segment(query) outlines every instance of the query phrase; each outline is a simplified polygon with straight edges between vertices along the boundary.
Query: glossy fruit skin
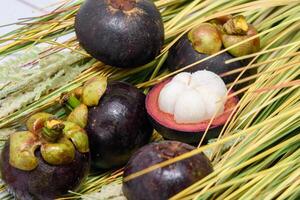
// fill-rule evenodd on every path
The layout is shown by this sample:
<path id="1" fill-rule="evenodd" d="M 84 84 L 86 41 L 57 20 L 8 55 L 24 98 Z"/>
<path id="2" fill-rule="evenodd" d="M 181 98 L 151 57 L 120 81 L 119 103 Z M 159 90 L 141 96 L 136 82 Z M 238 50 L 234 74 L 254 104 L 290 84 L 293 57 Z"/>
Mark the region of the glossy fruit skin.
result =
<path id="1" fill-rule="evenodd" d="M 162 47 L 164 39 L 164 31 L 162 19 L 160 13 L 151 0 L 137 0 L 133 8 L 128 11 L 112 7 L 110 3 L 114 0 L 87 0 L 81 7 L 76 17 L 75 24 L 75 31 L 80 44 L 85 50 L 95 58 L 109 65 L 122 68 L 130 68 L 144 65 L 154 59 L 159 53 Z M 126 0 L 121 0 L 118 2 L 126 2 Z"/>
<path id="2" fill-rule="evenodd" d="M 153 127 L 148 118 L 145 106 L 145 95 L 135 87 L 127 83 L 121 82 L 109 82 L 106 91 L 100 100 L 98 106 L 89 109 L 88 118 L 88 124 L 86 128 L 89 137 L 90 145 L 90 149 L 92 157 L 92 165 L 96 168 L 101 168 L 106 169 L 124 165 L 129 159 L 132 153 L 149 142 L 153 131 Z"/>
<path id="3" fill-rule="evenodd" d="M 187 187 L 211 173 L 213 170 L 212 166 L 209 160 L 205 155 L 201 153 L 181 161 L 172 164 L 163 168 L 160 168 L 141 176 L 123 183 L 123 192 L 128 200 L 166 200 Z M 124 177 L 154 165 L 195 149 L 193 146 L 179 142 L 173 141 L 164 141 L 157 143 L 153 143 L 145 146 L 135 153 L 129 161 L 124 170 Z"/>
<path id="4" fill-rule="evenodd" d="M 197 52 L 193 47 L 189 40 L 188 41 L 187 35 L 183 35 L 177 42 L 169 51 L 169 55 L 164 65 L 167 68 L 171 71 L 175 71 L 179 69 L 195 62 L 203 59 L 209 56 L 205 54 Z M 196 65 L 184 71 L 193 72 L 200 70 L 208 70 L 220 75 L 223 73 L 231 71 L 231 70 L 239 68 L 245 65 L 245 63 L 239 61 L 228 64 L 225 64 L 225 61 L 234 58 L 232 55 L 227 52 L 223 53 Z M 239 73 L 223 77 L 222 76 L 223 81 L 227 84 L 233 82 Z"/>
<path id="5" fill-rule="evenodd" d="M 190 131 L 192 132 L 178 130 L 166 127 L 159 123 L 153 118 L 149 116 L 150 121 L 151 121 L 154 128 L 158 133 L 162 134 L 164 138 L 170 140 L 174 140 L 190 144 L 197 145 L 202 138 L 205 132 L 206 131 Z M 208 140 L 218 137 L 223 127 L 223 124 L 219 125 L 221 126 L 217 126 L 209 128 L 204 139 L 204 143 L 202 144 L 206 144 Z"/>
<path id="6" fill-rule="evenodd" d="M 82 181 L 87 177 L 89 171 L 90 165 L 90 153 L 85 153 L 83 154 L 76 151 L 75 158 L 73 162 L 69 164 L 65 165 L 56 166 L 50 165 L 43 160 L 39 151 L 36 151 L 36 155 L 39 161 L 38 167 L 31 171 L 25 171 L 12 167 L 9 163 L 9 144 L 7 143 L 2 153 L 1 158 L 2 162 L 0 163 L 1 171 L 2 178 L 7 185 L 10 192 L 14 195 L 16 199 L 25 200 L 31 200 L 35 199 L 44 200 L 51 200 L 59 197 L 62 195 L 67 194 L 69 190 L 76 190 L 79 186 Z"/>

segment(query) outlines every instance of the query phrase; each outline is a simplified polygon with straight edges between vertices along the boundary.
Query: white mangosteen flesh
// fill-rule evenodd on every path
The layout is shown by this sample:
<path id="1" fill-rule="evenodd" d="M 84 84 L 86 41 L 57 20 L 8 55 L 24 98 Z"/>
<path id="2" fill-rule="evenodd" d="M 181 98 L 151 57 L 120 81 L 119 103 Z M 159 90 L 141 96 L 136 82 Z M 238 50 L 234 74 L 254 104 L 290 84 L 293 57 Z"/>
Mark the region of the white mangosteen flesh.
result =
<path id="1" fill-rule="evenodd" d="M 225 84 L 221 78 L 216 74 L 212 72 L 204 70 L 200 70 L 193 73 L 184 72 L 177 75 L 168 83 L 164 87 L 160 92 L 158 100 L 159 109 L 166 113 L 172 114 L 176 123 L 198 123 L 202 121 L 207 120 L 224 112 L 224 105 L 226 101 L 227 89 Z"/>
<path id="2" fill-rule="evenodd" d="M 183 72 L 178 74 L 171 80 L 175 82 L 175 81 L 184 83 L 185 85 L 189 85 L 190 79 L 191 79 L 190 76 L 191 78 L 191 73 L 185 72 Z"/>
<path id="3" fill-rule="evenodd" d="M 190 86 L 193 87 L 202 87 L 214 92 L 221 96 L 225 96 L 227 92 L 227 89 L 225 84 L 223 80 L 216 74 L 210 71 L 204 70 L 200 70 L 196 72 L 195 72 L 191 75 Z"/>
<path id="4" fill-rule="evenodd" d="M 205 105 L 204 100 L 199 92 L 198 92 L 194 89 L 190 88 L 180 93 L 183 95 L 180 95 L 176 102 L 174 112 L 174 118 L 177 123 L 195 123 L 200 121 L 205 118 L 206 118 Z"/>
<path id="5" fill-rule="evenodd" d="M 173 81 L 175 82 L 171 82 L 165 85 L 163 89 L 161 90 L 158 101 L 160 106 L 160 108 L 163 112 L 171 114 L 174 114 L 175 105 L 176 101 L 178 98 L 182 93 L 188 87 L 187 84 L 185 84 L 181 82 Z"/>

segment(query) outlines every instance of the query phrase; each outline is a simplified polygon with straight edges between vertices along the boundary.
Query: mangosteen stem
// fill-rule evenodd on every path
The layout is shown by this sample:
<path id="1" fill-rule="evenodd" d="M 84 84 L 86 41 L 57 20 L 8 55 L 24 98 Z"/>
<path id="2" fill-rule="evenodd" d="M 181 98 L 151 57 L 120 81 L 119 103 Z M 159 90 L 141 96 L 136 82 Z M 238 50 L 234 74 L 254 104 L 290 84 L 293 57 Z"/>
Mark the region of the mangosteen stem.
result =
<path id="1" fill-rule="evenodd" d="M 62 121 L 55 119 L 51 119 L 46 121 L 42 130 L 42 135 L 46 140 L 50 142 L 54 142 L 58 140 L 61 136 L 63 132 L 63 130 L 65 126 Z"/>
<path id="2" fill-rule="evenodd" d="M 113 8 L 125 11 L 129 11 L 133 9 L 135 7 L 136 1 L 137 0 L 110 0 L 110 2 L 109 0 L 110 4 Z"/>
<path id="3" fill-rule="evenodd" d="M 245 17 L 241 15 L 240 15 L 233 17 L 226 22 L 223 26 L 223 30 L 226 34 L 233 35 L 246 35 L 248 31 L 249 28 Z"/>
<path id="4" fill-rule="evenodd" d="M 66 93 L 62 94 L 62 95 L 60 99 L 60 104 L 64 105 L 69 109 L 72 111 L 73 110 L 81 104 L 80 100 L 72 93 Z"/>
<path id="5" fill-rule="evenodd" d="M 78 98 L 74 96 L 70 96 L 67 102 L 68 102 L 68 103 L 73 109 L 80 105 L 82 103 L 77 99 Z"/>

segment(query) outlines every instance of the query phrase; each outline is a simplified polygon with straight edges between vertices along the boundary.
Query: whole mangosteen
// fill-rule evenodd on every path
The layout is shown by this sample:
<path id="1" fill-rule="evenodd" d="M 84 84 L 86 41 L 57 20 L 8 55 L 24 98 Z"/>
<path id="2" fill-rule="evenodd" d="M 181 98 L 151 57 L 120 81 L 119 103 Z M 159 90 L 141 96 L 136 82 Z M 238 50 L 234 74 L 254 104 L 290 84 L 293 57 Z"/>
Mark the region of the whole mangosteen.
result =
<path id="1" fill-rule="evenodd" d="M 222 45 L 226 48 L 245 40 L 257 34 L 256 29 L 251 25 L 247 24 L 246 19 L 242 16 L 238 16 L 234 17 L 230 16 L 216 19 L 211 23 L 203 23 L 194 28 L 184 35 L 173 45 L 169 51 L 169 55 L 164 65 L 166 67 L 171 71 L 175 71 L 189 65 L 206 58 L 222 50 Z M 233 62 L 226 65 L 225 61 L 241 56 L 257 52 L 260 48 L 260 41 L 258 37 L 243 44 L 231 49 L 227 52 L 222 53 L 212 58 L 206 60 L 186 70 L 189 72 L 194 72 L 200 70 L 208 70 L 220 75 L 242 67 L 248 64 L 246 60 Z M 239 73 L 223 76 L 222 78 L 226 84 L 231 83 L 236 79 Z M 256 70 L 248 70 L 244 73 L 244 77 L 256 73 Z"/>
<path id="2" fill-rule="evenodd" d="M 148 118 L 145 106 L 145 95 L 135 87 L 127 83 L 121 82 L 109 82 L 105 92 L 96 106 L 89 108 L 88 115 L 88 123 L 86 129 L 90 140 L 90 144 L 92 159 L 92 165 L 97 168 L 103 168 L 105 169 L 120 166 L 126 164 L 132 153 L 142 146 L 148 143 L 151 137 L 153 131 L 153 127 Z"/>
<path id="3" fill-rule="evenodd" d="M 76 190 L 88 173 L 90 165 L 90 156 L 89 151 L 88 138 L 84 130 L 80 128 L 77 124 L 70 122 L 64 122 L 59 120 L 53 119 L 51 115 L 46 113 L 39 113 L 32 116 L 27 122 L 27 127 L 29 131 L 16 132 L 11 135 L 2 152 L 1 172 L 2 178 L 7 185 L 10 193 L 14 195 L 17 199 L 26 200 L 36 199 L 45 200 L 53 199 L 65 194 L 70 190 Z"/>
<path id="4" fill-rule="evenodd" d="M 213 171 L 213 168 L 208 158 L 202 153 L 155 170 L 130 180 L 126 181 L 126 177 L 149 167 L 191 151 L 195 149 L 195 147 L 176 141 L 164 141 L 157 143 L 153 143 L 143 147 L 134 154 L 129 161 L 124 170 L 124 175 L 125 181 L 123 181 L 123 192 L 128 200 L 164 200 L 168 199 L 182 190 L 205 177 Z"/>
<path id="5" fill-rule="evenodd" d="M 155 58 L 159 53 L 162 47 L 164 39 L 164 29 L 162 19 L 159 11 L 151 0 L 88 0 L 84 2 L 76 16 L 75 23 L 75 31 L 80 44 L 85 50 L 95 58 L 105 63 L 106 64 L 122 68 L 136 67 L 146 64 Z"/>
<path id="6" fill-rule="evenodd" d="M 238 99 L 235 95 L 228 98 L 233 92 L 233 90 L 227 91 L 226 85 L 218 75 L 210 71 L 200 70 L 193 73 L 183 72 L 178 74 L 174 77 L 157 84 L 147 95 L 146 102 L 146 108 L 150 119 L 154 127 L 164 138 L 189 143 L 198 143 L 209 125 L 209 128 L 204 141 L 218 136 L 223 126 L 229 118 L 238 102 Z"/>

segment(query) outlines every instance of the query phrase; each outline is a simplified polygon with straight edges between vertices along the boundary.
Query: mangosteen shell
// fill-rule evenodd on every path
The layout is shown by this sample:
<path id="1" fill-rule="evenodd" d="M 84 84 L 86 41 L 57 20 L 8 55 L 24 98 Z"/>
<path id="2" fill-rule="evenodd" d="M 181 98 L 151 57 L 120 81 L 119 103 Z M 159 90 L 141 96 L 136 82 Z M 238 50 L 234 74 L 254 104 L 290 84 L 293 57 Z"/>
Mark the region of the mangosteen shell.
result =
<path id="1" fill-rule="evenodd" d="M 7 185 L 10 193 L 14 195 L 16 199 L 25 200 L 41 199 L 42 200 L 51 200 L 58 197 L 68 193 L 69 190 L 76 190 L 87 176 L 89 171 L 90 165 L 90 153 L 80 153 L 76 151 L 74 160 L 70 164 L 64 165 L 50 165 L 44 161 L 39 150 L 38 149 L 35 153 L 38 160 L 38 166 L 33 170 L 29 171 L 25 171 L 18 169 L 14 167 L 9 164 L 9 145 L 7 142 L 1 154 L 1 158 L 2 157 L 0 165 L 2 178 Z"/>
<path id="2" fill-rule="evenodd" d="M 164 40 L 164 29 L 162 19 L 160 13 L 151 0 L 137 0 L 132 10 L 127 11 L 120 9 L 116 9 L 111 6 L 111 0 L 87 0 L 81 7 L 75 19 L 75 31 L 80 44 L 85 50 L 95 58 L 109 65 L 122 68 L 127 68 L 141 66 L 151 61 L 160 53 Z"/>
<path id="3" fill-rule="evenodd" d="M 164 167 L 160 168 L 136 178 L 122 183 L 123 185 L 122 189 L 124 194 L 128 200 L 166 200 L 209 174 L 214 170 L 208 158 L 202 153 Z M 139 171 L 147 168 L 151 166 L 196 149 L 193 146 L 175 141 L 161 141 L 163 142 L 153 143 L 143 147 L 134 154 L 129 161 L 124 170 L 124 177 L 128 176 Z"/>
<path id="4" fill-rule="evenodd" d="M 170 140 L 174 140 L 190 144 L 198 144 L 200 140 L 201 140 L 205 132 L 206 131 L 189 132 L 172 129 L 164 126 L 159 123 L 149 115 L 148 115 L 151 122 L 155 130 L 159 133 L 164 137 L 164 139 Z M 216 138 L 218 137 L 224 125 L 220 125 L 220 126 L 213 127 L 209 128 L 209 129 L 203 141 L 206 143 L 211 139 Z"/>
<path id="5" fill-rule="evenodd" d="M 117 82 L 109 82 L 106 91 L 99 101 L 98 106 L 92 107 L 89 109 L 88 118 L 88 123 L 86 128 L 89 138 L 91 155 L 92 157 L 92 166 L 98 168 L 107 169 L 124 165 L 126 164 L 130 157 L 136 150 L 150 141 L 153 131 L 153 127 L 147 116 L 147 112 L 145 106 L 145 95 L 135 87 L 127 83 L 115 81 Z"/>
<path id="6" fill-rule="evenodd" d="M 171 71 L 175 71 L 179 69 L 203 59 L 209 56 L 205 54 L 197 52 L 193 47 L 186 34 L 185 34 L 170 48 L 168 57 L 164 63 L 164 67 L 169 69 Z M 245 61 L 237 61 L 229 64 L 225 64 L 225 61 L 234 58 L 232 55 L 227 52 L 218 55 L 213 58 L 209 59 L 190 68 L 184 71 L 193 72 L 200 70 L 208 70 L 220 75 L 223 73 L 242 67 L 247 64 L 248 61 L 244 60 Z M 236 79 L 239 74 L 240 73 L 236 73 L 228 76 L 222 77 L 223 80 L 226 84 L 231 83 Z M 251 75 L 257 72 L 254 70 L 248 70 L 244 73 L 243 77 Z M 235 87 L 235 89 L 240 88 L 240 87 Z"/>

